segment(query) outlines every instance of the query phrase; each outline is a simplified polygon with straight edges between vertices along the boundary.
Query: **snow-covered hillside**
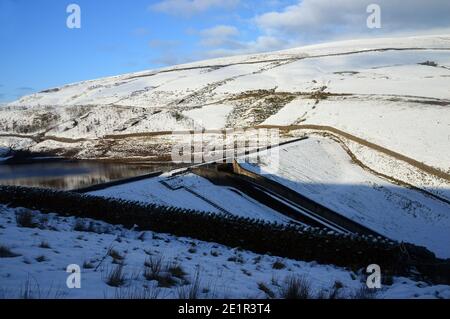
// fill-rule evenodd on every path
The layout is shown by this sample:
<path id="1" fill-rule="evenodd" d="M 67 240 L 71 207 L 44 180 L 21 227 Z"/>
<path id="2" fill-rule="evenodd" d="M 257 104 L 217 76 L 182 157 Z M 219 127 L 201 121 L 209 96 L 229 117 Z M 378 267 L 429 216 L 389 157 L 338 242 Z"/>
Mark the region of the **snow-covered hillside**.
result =
<path id="1" fill-rule="evenodd" d="M 244 127 L 266 124 L 287 126 L 300 123 L 330 125 L 445 171 L 450 171 L 448 153 L 444 149 L 450 141 L 450 35 L 385 39 L 358 40 L 316 45 L 270 53 L 217 59 L 72 84 L 27 96 L 0 109 L 0 146 L 28 147 L 32 150 L 52 150 L 62 155 L 69 154 L 79 157 L 99 157 L 92 149 L 102 147 L 104 157 L 124 157 L 127 152 L 135 156 L 130 147 L 121 153 L 115 153 L 111 145 L 102 138 L 107 135 L 184 130 L 191 128 L 196 124 L 207 128 Z M 27 136 L 34 136 L 34 140 L 20 141 Z M 134 146 L 143 141 L 133 140 Z"/>
<path id="2" fill-rule="evenodd" d="M 259 164 L 242 163 L 241 166 L 249 170 L 267 177 L 300 193 L 307 197 L 332 209 L 337 212 L 386 236 L 395 240 L 409 242 L 426 247 L 442 258 L 450 258 L 450 204 L 416 190 L 398 186 L 367 171 L 353 162 L 349 156 L 336 141 L 321 137 L 315 137 L 292 144 L 281 146 L 279 159 L 263 153 L 259 155 Z"/>

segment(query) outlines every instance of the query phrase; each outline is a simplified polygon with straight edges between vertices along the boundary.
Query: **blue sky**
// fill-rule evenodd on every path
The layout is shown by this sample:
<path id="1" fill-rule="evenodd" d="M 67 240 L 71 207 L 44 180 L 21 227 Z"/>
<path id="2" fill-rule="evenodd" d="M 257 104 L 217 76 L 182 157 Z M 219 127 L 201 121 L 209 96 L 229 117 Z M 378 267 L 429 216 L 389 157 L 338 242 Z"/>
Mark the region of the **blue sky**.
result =
<path id="1" fill-rule="evenodd" d="M 366 28 L 365 0 L 271 0 L 265 1 L 253 0 L 76 0 L 0 0 L 0 102 L 12 101 L 21 96 L 52 87 L 78 81 L 142 70 L 173 64 L 213 57 L 281 49 L 314 42 L 353 37 L 380 36 L 393 33 L 416 33 L 446 30 L 449 26 L 450 0 L 432 0 L 428 2 L 411 0 L 413 7 L 406 10 L 400 5 L 405 1 L 389 0 L 379 0 L 378 3 L 385 3 L 387 21 L 384 29 L 373 31 Z M 71 2 L 81 6 L 81 29 L 70 29 L 66 27 L 66 8 Z"/>

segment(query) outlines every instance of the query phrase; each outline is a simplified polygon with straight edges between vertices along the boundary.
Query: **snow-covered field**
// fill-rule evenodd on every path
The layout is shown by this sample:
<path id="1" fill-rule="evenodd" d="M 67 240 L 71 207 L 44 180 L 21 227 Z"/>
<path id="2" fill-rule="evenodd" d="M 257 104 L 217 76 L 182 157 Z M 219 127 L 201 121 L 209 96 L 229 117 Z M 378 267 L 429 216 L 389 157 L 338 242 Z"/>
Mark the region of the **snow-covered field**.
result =
<path id="1" fill-rule="evenodd" d="M 39 225 L 37 228 L 23 228 L 16 225 L 16 214 L 24 210 L 0 206 L 0 298 L 183 298 L 190 292 L 197 291 L 196 298 L 282 298 L 285 281 L 293 276 L 297 276 L 309 282 L 312 297 L 329 295 L 337 286 L 339 298 L 350 298 L 356 296 L 365 282 L 366 275 L 353 273 L 342 268 L 326 265 L 321 265 L 257 254 L 202 241 L 149 232 L 142 233 L 96 222 L 90 232 L 73 230 L 77 222 L 72 218 L 44 215 L 34 211 L 34 216 Z M 450 286 L 428 284 L 401 277 L 393 277 L 393 285 L 385 285 L 373 296 L 377 298 L 450 298 Z M 79 265 L 81 269 L 81 289 L 68 289 L 65 282 L 70 274 L 66 272 L 67 265 Z M 155 274 L 144 263 L 155 262 L 161 259 L 162 263 L 161 271 Z M 110 274 L 121 267 L 121 281 L 111 280 Z M 107 283 L 120 283 L 119 287 L 112 287 Z M 5 257 L 7 251 L 11 256 Z"/>
<path id="2" fill-rule="evenodd" d="M 398 186 L 376 176 L 355 164 L 338 143 L 329 139 L 320 137 L 312 137 L 308 139 L 280 147 L 279 159 L 259 153 L 260 164 L 242 163 L 243 167 L 274 180 L 388 237 L 396 240 L 409 242 L 426 247 L 441 257 L 450 258 L 450 208 L 449 204 L 418 191 Z"/>

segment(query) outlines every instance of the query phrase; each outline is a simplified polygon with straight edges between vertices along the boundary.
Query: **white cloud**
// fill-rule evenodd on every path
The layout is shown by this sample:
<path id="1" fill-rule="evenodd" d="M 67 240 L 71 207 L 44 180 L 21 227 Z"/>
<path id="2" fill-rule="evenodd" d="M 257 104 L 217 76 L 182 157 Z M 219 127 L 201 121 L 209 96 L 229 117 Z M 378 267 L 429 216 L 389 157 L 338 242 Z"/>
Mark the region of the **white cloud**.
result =
<path id="1" fill-rule="evenodd" d="M 196 14 L 207 11 L 212 8 L 233 8 L 239 4 L 240 0 L 163 0 L 149 7 L 152 9 L 152 10 L 169 14 L 182 15 L 190 16 Z"/>
<path id="2" fill-rule="evenodd" d="M 235 36 L 239 34 L 239 32 L 237 28 L 233 26 L 223 25 L 219 25 L 212 28 L 206 29 L 201 32 L 203 36 L 208 37 L 230 37 Z"/>
<path id="3" fill-rule="evenodd" d="M 257 36 L 254 40 L 242 40 L 240 30 L 234 26 L 226 25 L 218 25 L 211 28 L 205 29 L 197 33 L 200 37 L 200 45 L 208 49 L 207 50 L 203 50 L 202 57 L 207 58 L 213 58 L 234 55 L 255 53 L 274 50 L 287 47 L 287 42 L 278 38 L 266 35 Z"/>
<path id="4" fill-rule="evenodd" d="M 241 18 L 236 21 L 236 25 L 219 25 L 199 31 L 190 30 L 189 35 L 198 36 L 200 48 L 193 56 L 197 59 L 272 51 L 324 41 L 364 37 L 431 34 L 439 34 L 450 33 L 450 0 L 334 0 L 298 0 L 296 4 L 282 5 L 289 1 L 281 0 L 262 1 L 258 9 L 262 13 L 246 20 Z M 203 12 L 215 7 L 235 6 L 240 1 L 190 0 L 164 0 L 155 5 L 152 9 L 175 14 L 193 14 Z M 381 29 L 367 29 L 367 6 L 373 3 L 378 4 L 381 8 Z M 245 7 L 249 8 L 250 3 L 242 1 L 240 8 Z"/>
<path id="5" fill-rule="evenodd" d="M 201 44 L 208 47 L 231 46 L 235 46 L 236 41 L 233 39 L 239 35 L 239 31 L 236 27 L 232 26 L 224 25 L 220 25 L 200 31 L 201 39 Z"/>
<path id="6" fill-rule="evenodd" d="M 258 36 L 255 40 L 247 41 L 240 41 L 237 39 L 230 39 L 226 42 L 224 41 L 221 46 L 217 46 L 205 52 L 204 53 L 205 58 L 211 58 L 255 53 L 271 51 L 277 50 L 289 47 L 288 42 L 282 40 L 275 37 L 267 36 Z"/>
<path id="7" fill-rule="evenodd" d="M 257 25 L 263 32 L 274 36 L 306 41 L 348 37 L 356 35 L 370 35 L 377 34 L 384 35 L 403 32 L 420 32 L 432 29 L 450 28 L 450 0 L 431 0 L 427 1 L 419 0 L 336 0 L 332 1 L 324 0 L 304 0 L 295 5 L 289 6 L 280 11 L 268 12 L 258 16 L 254 20 Z M 367 28 L 366 20 L 369 15 L 366 11 L 368 4 L 377 3 L 381 8 L 382 28 L 375 31 Z"/>

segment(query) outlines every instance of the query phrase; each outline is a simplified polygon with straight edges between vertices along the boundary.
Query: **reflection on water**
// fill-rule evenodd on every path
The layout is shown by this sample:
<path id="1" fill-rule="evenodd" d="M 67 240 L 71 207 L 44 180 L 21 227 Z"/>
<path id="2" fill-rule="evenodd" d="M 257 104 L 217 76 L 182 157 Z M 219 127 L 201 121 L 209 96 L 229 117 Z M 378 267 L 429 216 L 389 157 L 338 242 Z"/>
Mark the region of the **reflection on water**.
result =
<path id="1" fill-rule="evenodd" d="M 168 171 L 176 168 L 175 164 L 170 163 L 156 164 L 127 164 L 111 163 L 81 162 L 55 162 L 24 164 L 0 165 L 0 185 L 8 185 L 38 187 L 66 190 L 76 189 L 111 181 L 147 174 L 159 171 Z"/>

